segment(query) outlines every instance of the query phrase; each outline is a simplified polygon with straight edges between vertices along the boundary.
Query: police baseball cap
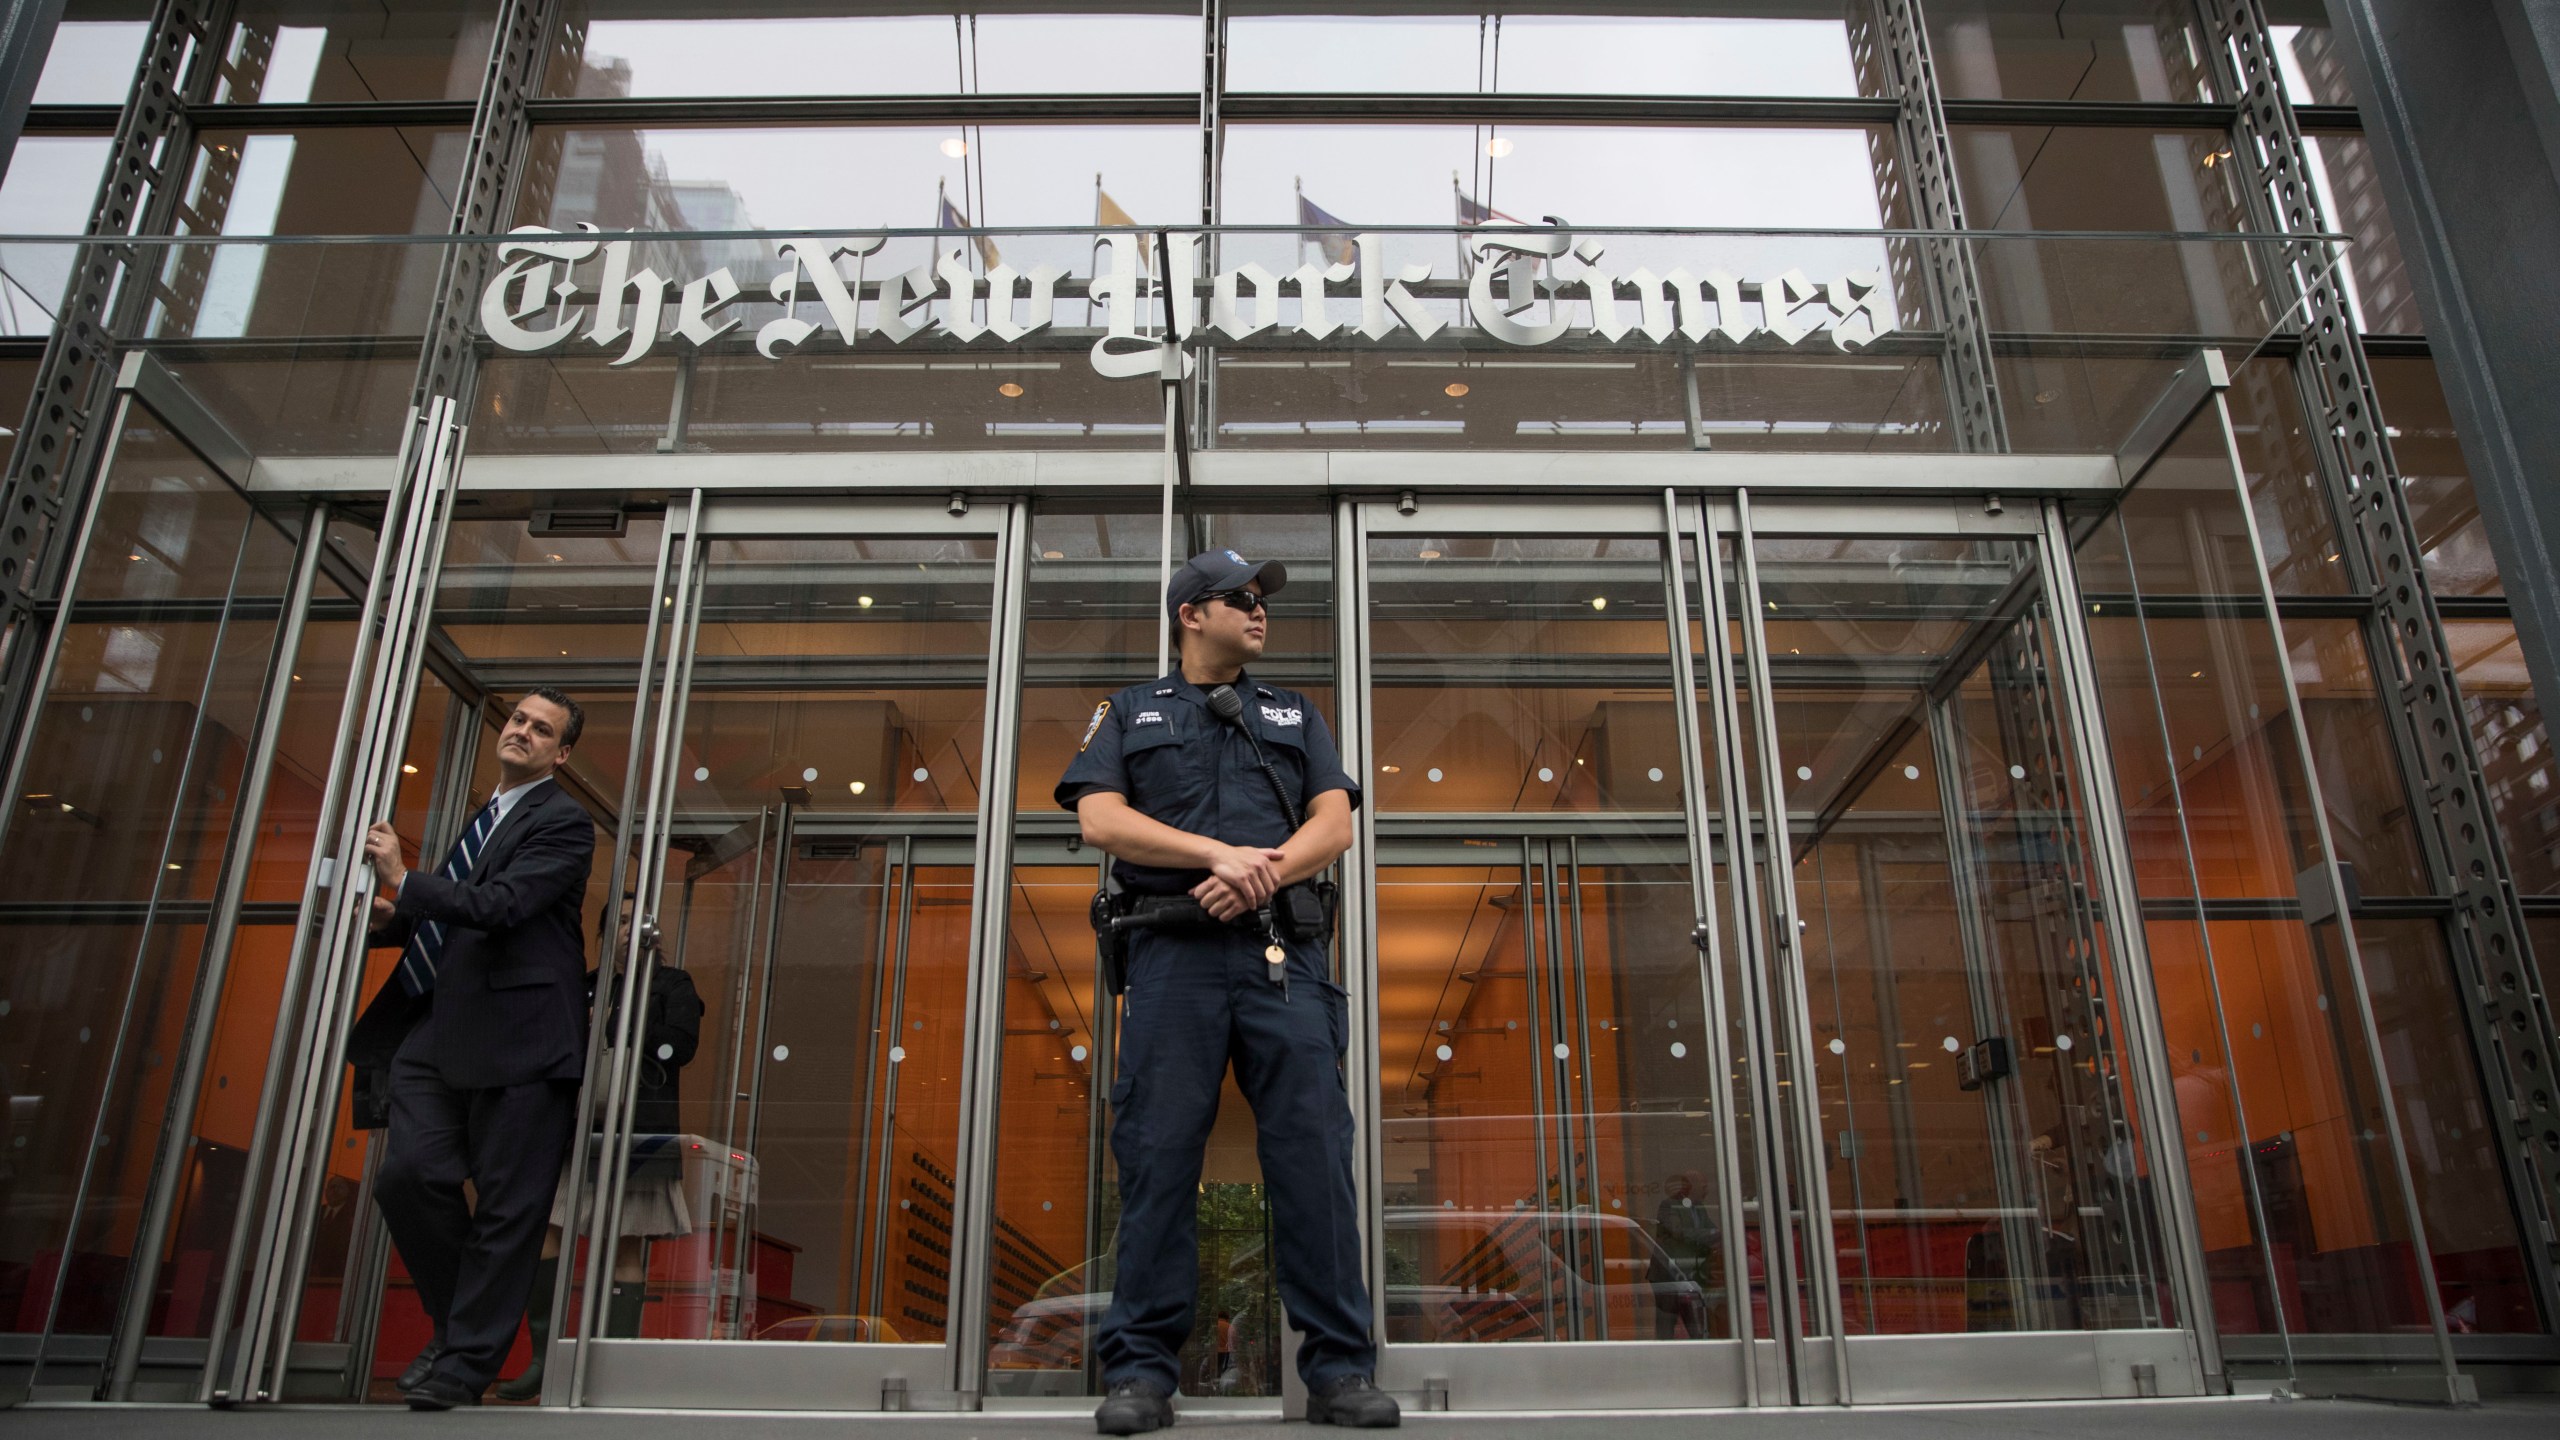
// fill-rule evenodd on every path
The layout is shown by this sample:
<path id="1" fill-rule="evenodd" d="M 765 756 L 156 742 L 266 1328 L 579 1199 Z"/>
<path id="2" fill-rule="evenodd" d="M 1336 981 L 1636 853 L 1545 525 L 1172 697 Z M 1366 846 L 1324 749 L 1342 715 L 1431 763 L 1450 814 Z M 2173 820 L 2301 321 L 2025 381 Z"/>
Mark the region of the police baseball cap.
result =
<path id="1" fill-rule="evenodd" d="M 1166 593 L 1167 613 L 1177 616 L 1181 605 L 1195 603 L 1204 595 L 1240 590 L 1259 579 L 1264 596 L 1274 595 L 1286 584 L 1286 567 L 1279 561 L 1251 562 L 1232 549 L 1216 549 L 1196 555 L 1173 576 Z"/>

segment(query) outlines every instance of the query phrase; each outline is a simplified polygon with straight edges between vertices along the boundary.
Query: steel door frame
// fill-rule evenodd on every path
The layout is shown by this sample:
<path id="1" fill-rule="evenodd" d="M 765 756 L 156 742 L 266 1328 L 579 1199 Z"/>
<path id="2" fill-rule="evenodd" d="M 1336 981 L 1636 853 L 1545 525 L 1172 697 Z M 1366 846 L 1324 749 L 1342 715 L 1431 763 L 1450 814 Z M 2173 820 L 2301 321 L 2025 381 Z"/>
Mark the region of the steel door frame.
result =
<path id="1" fill-rule="evenodd" d="M 2116 813 L 2069 551 L 2058 551 L 2059 507 L 2034 501 L 2007 511 L 1992 498 L 1869 503 L 1781 500 L 1754 505 L 1747 490 L 1705 501 L 1702 544 L 1711 564 L 1710 597 L 1720 598 L 1726 566 L 1712 542 L 1730 538 L 1744 657 L 1742 688 L 1719 695 L 1717 713 L 1734 718 L 1733 754 L 1741 760 L 1737 696 L 1750 699 L 1760 812 L 1769 819 L 1773 848 L 1787 814 L 1754 538 L 1764 535 L 2004 537 L 2027 543 L 2056 624 L 2054 635 L 2076 779 L 2091 799 L 2087 839 L 2102 893 L 2096 900 L 2116 940 L 2112 957 L 2125 998 L 2112 1032 L 2120 1039 L 2151 1168 L 2171 1201 L 2159 1225 L 2162 1267 L 2176 1297 L 2177 1326 L 2157 1329 L 1843 1336 L 1844 1328 L 1821 1132 L 1806 1107 L 1794 1107 L 1788 1152 L 1771 1174 L 1802 1191 L 1806 1256 L 1813 1268 L 1808 1323 L 1786 1336 L 1799 1403 L 1884 1403 L 1921 1400 L 2095 1397 L 2105 1395 L 2204 1393 L 2220 1376 L 2203 1276 L 2194 1256 L 2183 1151 L 2166 1142 L 2179 1128 L 2154 1045 L 2159 1025 L 2120 818 Z M 1789 1056 L 1784 1078 L 1799 1095 L 1817 1094 L 1804 960 L 1793 940 L 1802 927 L 1792 871 L 1773 849 L 1762 896 L 1774 923 L 1748 940 L 1765 950 L 1745 972 L 1768 993 L 1774 1033 Z M 1775 1071 L 1762 1073 L 1766 1103 L 1777 1104 Z M 2146 1364 L 2156 1379 L 2147 1393 L 2133 1377 Z M 1979 1386 L 1950 1388 L 1948 1376 L 1977 1377 Z"/>
<path id="2" fill-rule="evenodd" d="M 1001 994 L 1006 897 L 981 885 L 973 891 L 960 1131 L 955 1137 L 955 1255 L 946 1339 L 926 1344 L 554 1338 L 546 1403 L 624 1408 L 857 1410 L 976 1408 L 974 1376 L 983 1366 L 985 1254 L 992 1217 L 993 1129 L 992 1098 L 1001 1040 L 983 1016 Z M 648 736 L 651 759 L 629 771 L 635 787 L 646 769 L 647 802 L 626 808 L 620 853 L 639 855 L 634 923 L 619 945 L 620 971 L 641 994 L 657 958 L 669 834 L 712 543 L 718 539 L 913 536 L 994 540 L 987 711 L 971 862 L 977 875 L 1009 869 L 1028 514 L 1018 500 L 780 500 L 719 496 L 696 490 L 682 506 L 671 503 L 662 543 L 656 608 L 666 613 L 663 651 L 653 629 L 634 717 L 634 752 Z M 592 1123 L 579 1126 L 570 1178 L 572 1215 L 589 1176 L 588 1135 L 599 1134 L 603 1156 L 625 1145 L 638 1068 L 628 1062 L 643 1004 L 624 1005 L 614 1036 L 597 1035 L 589 1067 Z M 608 1166 L 585 1232 L 590 1256 L 609 1256 L 623 1198 L 624 1166 Z M 606 1264 L 590 1263 L 578 1295 L 579 1335 L 593 1335 L 603 1322 Z M 777 872 L 759 945 L 768 966 L 780 896 Z"/>

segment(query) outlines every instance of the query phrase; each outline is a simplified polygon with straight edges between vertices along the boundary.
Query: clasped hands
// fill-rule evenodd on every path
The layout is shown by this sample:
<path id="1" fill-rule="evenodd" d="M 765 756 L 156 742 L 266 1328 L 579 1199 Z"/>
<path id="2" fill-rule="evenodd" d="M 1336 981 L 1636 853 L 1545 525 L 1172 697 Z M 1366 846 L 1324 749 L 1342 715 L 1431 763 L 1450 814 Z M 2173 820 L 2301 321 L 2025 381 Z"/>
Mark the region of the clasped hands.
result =
<path id="1" fill-rule="evenodd" d="M 1230 922 L 1263 907 L 1284 884 L 1279 867 L 1288 858 L 1284 850 L 1247 846 L 1223 846 L 1210 863 L 1210 875 L 1189 892 L 1214 919 Z"/>

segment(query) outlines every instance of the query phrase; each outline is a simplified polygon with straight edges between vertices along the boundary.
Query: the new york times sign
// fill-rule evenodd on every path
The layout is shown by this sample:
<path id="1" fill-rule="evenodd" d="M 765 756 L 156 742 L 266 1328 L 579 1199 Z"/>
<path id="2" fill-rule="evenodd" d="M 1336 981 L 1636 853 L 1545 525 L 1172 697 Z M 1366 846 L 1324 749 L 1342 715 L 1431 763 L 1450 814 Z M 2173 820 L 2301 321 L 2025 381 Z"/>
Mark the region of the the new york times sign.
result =
<path id="1" fill-rule="evenodd" d="M 1477 237 L 1466 293 L 1473 323 L 1487 337 L 1510 346 L 1537 347 L 1574 333 L 1614 344 L 1743 344 L 1763 336 L 1790 347 L 1817 336 L 1843 352 L 1870 344 L 1896 324 L 1880 273 L 1867 269 L 1816 283 L 1798 269 L 1755 280 L 1723 272 L 1606 270 L 1603 247 L 1556 229 Z M 972 273 L 963 246 L 940 252 L 932 266 L 865 275 L 887 241 L 874 236 L 777 240 L 778 270 L 760 288 L 784 309 L 754 332 L 755 350 L 769 360 L 809 348 L 849 349 L 873 337 L 892 346 L 935 334 L 960 343 L 1014 343 L 1052 327 L 1062 272 L 1047 264 Z M 613 354 L 612 366 L 636 364 L 663 342 L 704 348 L 745 322 L 724 312 L 748 292 L 729 266 L 680 281 L 635 263 L 635 245 L 526 226 L 498 247 L 499 268 L 480 297 L 479 323 L 497 349 L 539 355 L 585 346 Z M 1202 326 L 1215 344 L 1246 343 L 1270 333 L 1388 343 L 1401 332 L 1427 340 L 1448 323 L 1409 288 L 1432 278 L 1432 265 L 1387 263 L 1380 234 L 1351 237 L 1351 263 L 1304 264 L 1282 275 L 1249 263 L 1215 273 L 1202 296 L 1199 234 L 1168 237 L 1176 328 L 1186 336 Z M 1160 300 L 1141 293 L 1147 237 L 1123 233 L 1100 237 L 1107 254 L 1086 288 L 1106 322 L 1090 353 L 1095 371 L 1113 378 L 1156 376 L 1164 369 Z M 1582 265 L 1578 274 L 1558 279 L 1553 262 L 1569 254 Z M 1292 324 L 1281 325 L 1287 298 L 1297 300 Z"/>

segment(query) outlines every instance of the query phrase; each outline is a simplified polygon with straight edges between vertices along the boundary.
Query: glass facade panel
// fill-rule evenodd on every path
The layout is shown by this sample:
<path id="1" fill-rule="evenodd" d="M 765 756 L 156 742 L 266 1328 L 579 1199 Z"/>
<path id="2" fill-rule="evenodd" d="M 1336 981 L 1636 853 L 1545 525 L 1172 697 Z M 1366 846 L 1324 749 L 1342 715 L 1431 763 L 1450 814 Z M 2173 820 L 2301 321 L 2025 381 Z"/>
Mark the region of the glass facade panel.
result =
<path id="1" fill-rule="evenodd" d="M 1235 122 L 1225 128 L 1219 217 L 1228 225 L 1466 225 L 1486 219 L 1468 210 L 1471 203 L 1492 212 L 1492 223 L 1534 223 L 1538 216 L 1562 215 L 1585 227 L 1678 226 L 1789 229 L 1868 229 L 1907 226 L 1892 131 L 1884 127 L 1767 128 L 1690 126 L 1414 125 L 1320 125 Z"/>
<path id="2" fill-rule="evenodd" d="M 2544 716 L 2510 619 L 2452 619 L 2445 621 L 2449 662 L 2460 685 L 2487 787 L 2490 808 L 2504 838 L 2510 870 L 2520 891 L 2529 895 L 2560 895 L 2560 762 L 2555 761 Z"/>
<path id="3" fill-rule="evenodd" d="M 2193 13 L 2185 4 L 2122 0 L 1930 0 L 1921 7 L 1940 87 L 1949 98 L 2208 104 L 2215 98 L 2209 56 Z"/>
<path id="4" fill-rule="evenodd" d="M 2504 587 L 2472 489 L 2467 464 L 2433 360 L 2424 356 L 2367 356 L 2386 422 L 2388 435 L 2430 587 L 2440 596 L 2485 596 L 2503 594 Z"/>
<path id="5" fill-rule="evenodd" d="M 79 235 L 85 231 L 113 142 L 105 136 L 27 136 L 12 150 L 6 178 L 0 180 L 0 234 Z M 0 335 L 39 336 L 50 333 L 70 277 L 78 249 L 67 245 L 0 245 Z"/>
<path id="6" fill-rule="evenodd" d="M 564 38 L 553 57 L 546 93 L 579 98 L 709 96 L 1064 94 L 1198 91 L 1203 67 L 1201 23 L 1198 7 L 1141 4 L 1050 6 L 1044 15 L 948 7 L 846 5 L 793 0 L 743 7 L 576 0 L 564 6 Z"/>
<path id="7" fill-rule="evenodd" d="M 242 771 L 248 762 L 293 543 L 138 407 L 125 422 L 63 627 L 0 859 L 0 920 L 10 932 L 0 973 L 0 1079 L 14 1100 L 5 1250 L 0 1250 L 0 1318 L 9 1329 L 102 1334 L 112 1322 L 130 1267 L 179 1052 L 187 1046 L 193 995 Z"/>
<path id="8" fill-rule="evenodd" d="M 217 103 L 352 103 L 405 100 L 476 100 L 485 80 L 498 0 L 405 0 L 395 7 L 355 0 L 247 0 L 234 9 L 224 69 L 214 97 Z"/>
<path id="9" fill-rule="evenodd" d="M 553 173 L 547 184 L 527 187 L 518 199 L 518 221 L 565 229 L 580 221 L 611 228 L 697 230 L 812 227 L 933 229 L 948 225 L 1055 226 L 1094 224 L 1114 204 L 1138 223 L 1196 223 L 1200 209 L 1199 137 L 1195 127 L 1172 125 L 953 125 L 928 127 L 878 125 L 780 128 L 539 129 L 532 143 Z M 1040 260 L 1081 271 L 1090 240 L 1038 255 L 998 236 L 991 249 L 1021 268 Z M 702 242 L 725 256 L 738 246 Z"/>
<path id="10" fill-rule="evenodd" d="M 2324 216 L 2330 228 L 2351 235 L 2340 276 L 2359 329 L 2368 334 L 2422 334 L 2428 328 L 2388 210 L 2372 147 L 2359 133 L 2306 133 L 2305 148 Z"/>
<path id="11" fill-rule="evenodd" d="M 66 5 L 32 98 L 34 104 L 121 105 L 133 88 L 154 5 L 148 0 L 75 0 Z"/>
<path id="12" fill-rule="evenodd" d="M 1951 126 L 1954 157 L 1966 224 L 1979 230 L 2217 232 L 2247 228 L 2237 172 L 2231 168 L 2230 137 L 2222 131 L 2056 126 Z"/>
<path id="13" fill-rule="evenodd" d="M 1863 0 L 1765 0 L 1761 3 L 1683 5 L 1678 14 L 1602 5 L 1567 13 L 1536 13 L 1560 7 L 1519 6 L 1476 13 L 1269 14 L 1245 6 L 1228 21 L 1228 86 L 1234 91 L 1695 95 L 1855 96 L 1884 94 L 1882 74 L 1860 60 L 1858 42 L 1876 23 Z"/>
<path id="14" fill-rule="evenodd" d="M 2350 968 L 2356 961 L 2337 916 L 2305 921 L 2301 886 L 2326 883 L 2312 869 L 2324 860 L 2316 818 L 2304 804 L 2308 774 L 2294 732 L 2284 670 L 2248 546 L 2242 479 L 2233 473 L 2218 409 L 2202 411 L 2081 550 L 2102 694 L 2107 696 L 2116 771 L 2197 1195 L 2215 1309 L 2229 1337 L 2280 1331 L 2424 1337 L 2429 1326 L 2391 1147 Z"/>

